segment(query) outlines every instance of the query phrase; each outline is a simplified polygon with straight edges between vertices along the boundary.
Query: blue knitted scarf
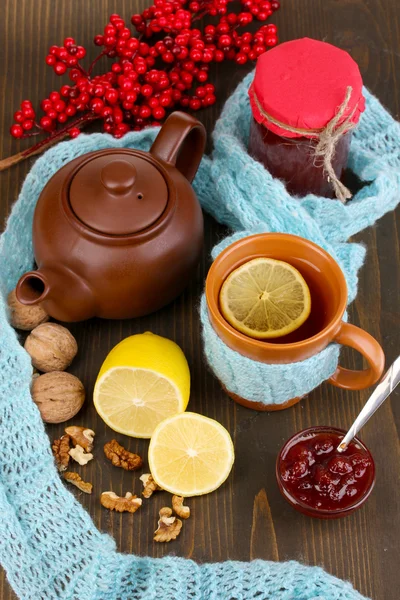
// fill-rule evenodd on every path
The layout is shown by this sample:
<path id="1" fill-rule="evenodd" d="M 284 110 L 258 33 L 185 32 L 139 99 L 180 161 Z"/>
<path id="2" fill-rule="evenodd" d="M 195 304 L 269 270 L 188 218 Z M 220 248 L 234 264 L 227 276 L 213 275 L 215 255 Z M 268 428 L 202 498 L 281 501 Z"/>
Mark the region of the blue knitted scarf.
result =
<path id="1" fill-rule="evenodd" d="M 216 246 L 212 252 L 213 258 L 234 241 L 254 233 L 265 232 L 282 232 L 296 234 L 315 242 L 327 250 L 338 262 L 346 276 L 349 303 L 355 298 L 357 290 L 357 273 L 365 258 L 365 248 L 358 244 L 347 243 L 348 238 L 371 224 L 386 212 L 394 208 L 400 200 L 400 126 L 368 91 L 364 89 L 367 106 L 358 128 L 354 131 L 350 153 L 349 166 L 365 185 L 347 205 L 310 194 L 301 200 L 288 194 L 282 182 L 275 180 L 265 168 L 249 156 L 247 150 L 251 112 L 247 91 L 252 78 L 251 73 L 239 86 L 227 102 L 214 131 L 214 149 L 210 171 L 214 192 L 202 198 L 203 207 L 218 220 L 237 231 Z M 266 364 L 252 360 L 234 351 L 222 342 L 210 324 L 204 294 L 201 303 L 201 316 L 205 355 L 212 370 L 227 390 L 250 401 L 270 405 L 280 405 L 293 398 L 306 395 L 334 373 L 339 361 L 340 346 L 333 342 L 320 353 L 306 360 L 290 364 Z"/>
<path id="2" fill-rule="evenodd" d="M 256 560 L 249 563 L 229 562 L 198 565 L 192 561 L 174 557 L 155 559 L 118 554 L 113 538 L 99 532 L 88 514 L 63 485 L 56 470 L 45 430 L 39 412 L 30 395 L 31 367 L 30 360 L 9 323 L 5 298 L 21 274 L 32 267 L 33 259 L 31 232 L 33 210 L 43 186 L 58 169 L 76 156 L 97 149 L 122 146 L 148 149 L 158 131 L 147 130 L 127 135 L 119 141 L 103 134 L 81 135 L 75 140 L 59 144 L 37 160 L 25 181 L 0 242 L 1 291 L 0 296 L 0 516 L 0 558 L 15 592 L 24 600 L 306 600 L 363 600 L 362 596 L 347 583 L 330 576 L 318 567 L 306 567 L 296 562 L 276 563 Z M 399 198 L 399 127 L 373 96 L 366 92 L 367 109 L 354 136 L 350 165 L 362 180 L 369 182 L 348 206 L 309 195 L 301 201 L 290 198 L 282 184 L 272 179 L 263 168 L 248 157 L 245 150 L 250 114 L 246 91 L 250 81 L 248 76 L 227 103 L 214 132 L 215 149 L 211 158 L 204 158 L 194 185 L 204 209 L 221 222 L 243 232 L 282 231 L 300 234 L 322 245 L 335 256 L 345 271 L 352 300 L 356 292 L 356 273 L 363 260 L 364 250 L 360 246 L 345 243 L 349 236 L 367 226 L 396 205 Z M 265 187 L 259 190 L 260 180 Z"/>

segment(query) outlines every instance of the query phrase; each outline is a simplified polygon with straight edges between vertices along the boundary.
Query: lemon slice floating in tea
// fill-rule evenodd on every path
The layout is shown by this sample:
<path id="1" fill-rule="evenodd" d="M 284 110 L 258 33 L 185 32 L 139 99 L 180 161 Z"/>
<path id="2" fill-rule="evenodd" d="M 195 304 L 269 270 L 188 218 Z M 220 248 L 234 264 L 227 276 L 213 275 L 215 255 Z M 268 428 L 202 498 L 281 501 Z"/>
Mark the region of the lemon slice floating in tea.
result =
<path id="1" fill-rule="evenodd" d="M 311 298 L 309 289 L 304 279 L 298 270 L 288 263 L 270 258 L 257 258 L 247 262 L 232 272 L 224 282 L 220 294 L 220 308 L 225 319 L 238 331 L 250 337 L 261 339 L 275 338 L 284 336 L 292 332 L 301 326 L 309 316 L 311 308 Z"/>
<path id="2" fill-rule="evenodd" d="M 98 413 L 108 426 L 120 433 L 137 438 L 150 438 L 156 426 L 167 417 L 184 411 L 189 401 L 190 387 L 190 374 L 188 364 L 183 352 L 177 344 L 170 340 L 148 332 L 128 337 L 113 348 L 103 363 L 96 382 L 94 392 L 94 404 Z"/>
<path id="3" fill-rule="evenodd" d="M 173 494 L 185 497 L 197 496 L 211 492 L 218 488 L 227 478 L 232 468 L 234 460 L 234 450 L 232 440 L 228 432 L 221 424 L 214 420 L 195 413 L 185 412 L 166 419 L 157 426 L 151 438 L 148 455 L 149 466 L 153 478 L 161 488 Z"/>

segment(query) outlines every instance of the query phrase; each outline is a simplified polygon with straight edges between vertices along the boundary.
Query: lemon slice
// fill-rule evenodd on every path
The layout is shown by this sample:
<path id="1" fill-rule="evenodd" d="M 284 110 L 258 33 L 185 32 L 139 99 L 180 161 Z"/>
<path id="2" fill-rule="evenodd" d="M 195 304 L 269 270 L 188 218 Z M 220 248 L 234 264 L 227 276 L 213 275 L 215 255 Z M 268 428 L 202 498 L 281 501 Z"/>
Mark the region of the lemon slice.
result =
<path id="1" fill-rule="evenodd" d="M 234 450 L 231 438 L 227 430 L 218 422 L 198 414 L 186 412 L 165 420 L 158 425 L 151 438 L 148 455 L 149 465 L 152 476 L 159 486 L 170 493 L 185 497 L 200 495 L 214 491 L 226 480 L 232 468 L 234 460 Z"/>
<path id="2" fill-rule="evenodd" d="M 156 426 L 167 417 L 184 411 L 188 403 L 190 391 L 190 371 L 185 357 L 179 346 L 172 341 L 148 332 L 127 338 L 111 350 L 101 368 L 94 389 L 94 404 L 98 413 L 108 426 L 120 433 L 134 437 L 150 438 Z"/>
<path id="3" fill-rule="evenodd" d="M 275 338 L 287 335 L 301 326 L 309 316 L 311 308 L 311 298 L 309 289 L 304 279 L 298 270 L 288 263 L 270 258 L 256 258 L 244 264 L 232 272 L 223 283 L 220 294 L 220 305 L 223 316 L 234 328 L 250 337 L 261 339 Z"/>

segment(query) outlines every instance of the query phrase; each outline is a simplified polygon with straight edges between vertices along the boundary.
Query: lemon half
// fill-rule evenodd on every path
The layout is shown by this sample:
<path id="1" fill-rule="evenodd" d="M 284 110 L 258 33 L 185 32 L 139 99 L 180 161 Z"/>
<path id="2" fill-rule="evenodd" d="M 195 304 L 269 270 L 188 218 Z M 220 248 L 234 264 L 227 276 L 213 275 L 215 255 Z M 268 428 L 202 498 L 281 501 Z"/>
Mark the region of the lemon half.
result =
<path id="1" fill-rule="evenodd" d="M 166 419 L 157 426 L 151 438 L 148 455 L 149 465 L 152 476 L 159 486 L 170 493 L 185 497 L 197 496 L 211 492 L 218 488 L 227 478 L 232 468 L 234 460 L 234 450 L 232 440 L 228 432 L 221 424 L 214 420 L 195 413 L 186 412 Z"/>
<path id="2" fill-rule="evenodd" d="M 134 437 L 150 438 L 156 426 L 166 418 L 184 411 L 188 405 L 190 390 L 190 374 L 187 361 L 181 349 L 175 342 L 148 332 L 126 338 L 111 350 L 101 368 L 94 389 L 94 404 L 98 413 L 108 426 L 120 433 Z"/>

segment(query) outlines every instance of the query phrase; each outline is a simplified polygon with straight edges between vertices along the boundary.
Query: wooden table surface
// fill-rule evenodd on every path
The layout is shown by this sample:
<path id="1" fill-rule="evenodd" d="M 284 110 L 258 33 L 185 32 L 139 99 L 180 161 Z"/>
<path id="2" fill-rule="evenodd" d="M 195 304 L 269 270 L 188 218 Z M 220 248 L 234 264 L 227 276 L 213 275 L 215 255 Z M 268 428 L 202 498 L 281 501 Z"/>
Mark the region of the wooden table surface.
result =
<path id="1" fill-rule="evenodd" d="M 295 407 L 279 413 L 257 413 L 238 406 L 226 396 L 206 365 L 203 354 L 198 313 L 199 300 L 208 266 L 210 248 L 224 235 L 224 229 L 206 217 L 205 250 L 197 276 L 183 295 L 170 306 L 146 318 L 121 322 L 93 320 L 69 327 L 79 343 L 79 354 L 70 370 L 84 381 L 88 397 L 85 407 L 72 422 L 93 428 L 96 432 L 97 449 L 95 459 L 85 469 L 85 479 L 94 483 L 94 494 L 89 497 L 77 491 L 76 496 L 92 516 L 97 526 L 113 535 L 120 551 L 160 557 L 171 553 L 200 561 L 245 560 L 257 558 L 278 561 L 294 559 L 313 565 L 323 565 L 330 573 L 351 581 L 363 594 L 376 600 L 398 600 L 400 583 L 399 555 L 400 521 L 399 471 L 400 465 L 399 437 L 400 417 L 399 393 L 394 393 L 361 434 L 376 459 L 377 473 L 376 488 L 366 506 L 346 519 L 328 522 L 310 519 L 294 511 L 282 498 L 275 482 L 274 466 L 276 455 L 285 439 L 300 429 L 311 425 L 329 424 L 341 427 L 349 426 L 368 396 L 368 391 L 347 392 L 324 384 Z M 110 488 L 119 493 L 134 489 L 140 493 L 138 477 L 111 466 L 103 457 L 102 444 L 115 436 L 96 415 L 91 398 L 95 378 L 103 359 L 114 344 L 128 335 L 147 330 L 172 338 L 183 348 L 191 367 L 192 389 L 189 409 L 219 420 L 230 432 L 236 447 L 236 464 L 226 484 L 215 493 L 189 501 L 193 513 L 178 540 L 170 544 L 155 544 L 152 539 L 158 510 L 167 501 L 163 493 L 157 495 L 135 515 L 113 514 L 100 507 L 99 494 Z M 61 83 L 44 61 L 48 47 L 53 43 L 60 44 L 65 36 L 72 36 L 89 49 L 89 58 L 97 54 L 92 42 L 93 34 L 100 33 L 110 14 L 116 11 L 126 19 L 143 8 L 146 0 L 18 0 L 2 0 L 2 15 L 0 22 L 0 157 L 6 157 L 27 146 L 12 139 L 9 134 L 12 115 L 22 99 L 30 98 L 35 105 Z M 359 64 L 366 84 L 395 115 L 399 118 L 400 28 L 400 11 L 397 0 L 281 0 L 282 8 L 270 21 L 278 24 L 281 42 L 306 35 L 330 42 L 349 51 Z M 374 227 L 356 237 L 368 247 L 367 260 L 361 272 L 358 297 L 350 309 L 350 320 L 375 336 L 383 346 L 389 365 L 399 352 L 400 262 L 397 214 L 389 213 Z M 199 115 L 210 132 L 225 100 L 246 72 L 245 68 L 229 67 L 224 63 L 213 69 L 212 81 L 216 83 L 219 103 Z M 31 163 L 27 161 L 0 174 L 0 224 L 3 225 Z M 128 448 L 146 457 L 147 442 L 116 435 Z M 3 575 L 0 580 L 0 600 L 16 598 Z M 360 358 L 353 353 L 343 352 L 342 363 L 350 367 L 359 366 Z M 62 432 L 60 425 L 48 428 L 51 440 Z"/>

